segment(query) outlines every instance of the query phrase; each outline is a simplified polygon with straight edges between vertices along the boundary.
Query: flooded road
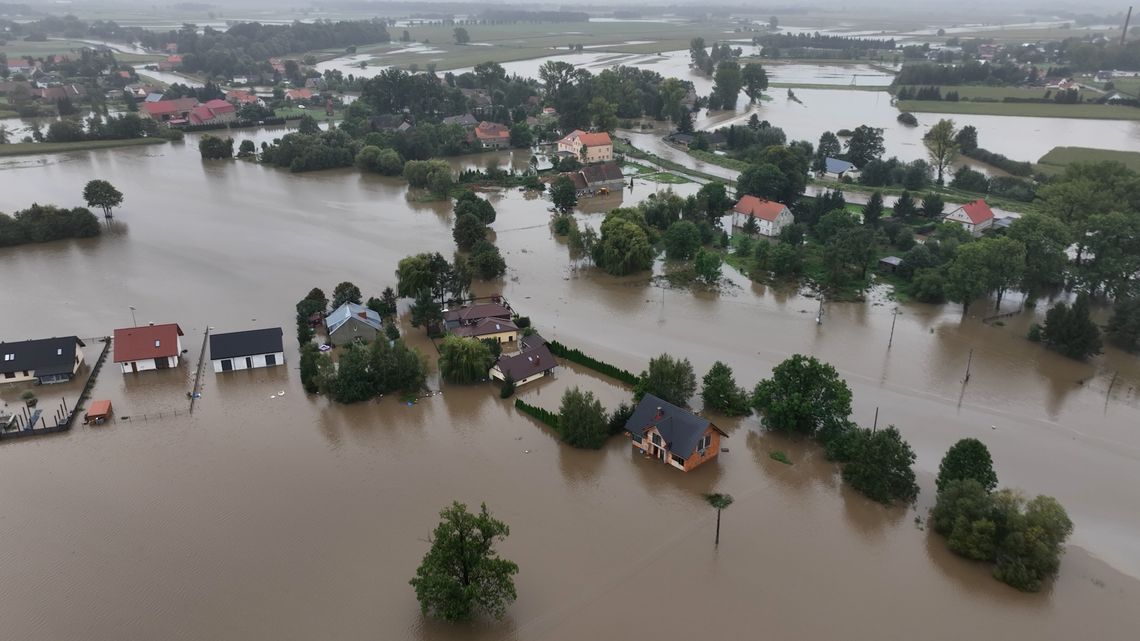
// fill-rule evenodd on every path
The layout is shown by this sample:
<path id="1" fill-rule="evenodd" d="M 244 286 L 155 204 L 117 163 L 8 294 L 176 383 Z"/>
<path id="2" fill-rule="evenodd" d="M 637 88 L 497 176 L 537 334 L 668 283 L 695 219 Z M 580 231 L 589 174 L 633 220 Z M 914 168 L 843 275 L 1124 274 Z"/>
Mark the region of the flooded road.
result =
<path id="1" fill-rule="evenodd" d="M 189 363 L 175 370 L 128 377 L 105 367 L 92 396 L 113 400 L 119 421 L 36 440 L 0 443 L 0 612 L 8 638 L 35 641 L 234 638 L 313 639 L 476 639 L 687 638 L 715 627 L 717 638 L 751 638 L 758 627 L 778 639 L 958 639 L 981 630 L 985 638 L 1132 640 L 1140 620 L 1140 497 L 1134 487 L 1140 471 L 1140 368 L 1135 357 L 1111 351 L 1087 364 L 1073 363 L 1023 339 L 1029 315 L 986 326 L 956 306 L 903 305 L 889 352 L 892 304 L 830 304 L 824 325 L 814 324 L 815 301 L 725 272 L 731 283 L 721 294 L 652 288 L 647 277 L 611 278 L 573 261 L 548 228 L 547 203 L 513 191 L 494 195 L 496 240 L 510 268 L 504 280 L 478 286 L 479 293 L 500 291 L 546 335 L 636 372 L 661 351 L 689 357 L 700 375 L 720 359 L 749 387 L 792 352 L 812 353 L 836 366 L 854 389 L 856 421 L 897 425 L 915 449 L 921 494 L 916 510 L 882 508 L 849 491 L 816 447 L 761 433 L 756 418 L 717 421 L 731 436 L 719 461 L 686 475 L 634 456 L 620 438 L 598 452 L 570 450 L 486 386 L 455 387 L 408 407 L 390 398 L 343 408 L 304 394 L 297 378 L 292 306 L 312 287 L 352 280 L 369 296 L 394 283 L 395 262 L 411 252 L 453 250 L 448 205 L 409 201 L 403 182 L 345 170 L 296 175 L 243 162 L 202 163 L 192 134 L 182 144 L 4 160 L 0 166 L 0 210 L 11 211 L 34 202 L 79 206 L 85 181 L 107 178 L 127 196 L 109 232 L 97 239 L 0 250 L 0 289 L 26 313 L 5 315 L 2 336 L 104 335 L 131 322 L 180 322 Z M 937 464 L 948 445 L 969 435 L 990 446 L 1002 484 L 1058 497 L 1077 525 L 1057 583 L 1039 595 L 1022 595 L 990 578 L 986 568 L 957 558 L 914 521 L 930 507 Z M 441 508 L 453 500 L 487 504 L 512 530 L 501 552 L 519 564 L 518 598 L 504 621 L 454 626 L 423 619 L 408 584 Z M 184 409 L 204 330 L 228 331 L 275 325 L 285 327 L 287 367 L 205 376 L 193 416 L 143 418 Z M 611 409 L 627 392 L 585 371 L 563 366 L 556 379 L 520 390 L 526 401 L 554 410 L 567 386 L 591 388 Z M 738 500 L 724 515 L 720 549 L 712 548 L 715 515 L 700 496 L 709 491 L 731 492 Z M 690 616 L 641 617 L 633 607 L 648 596 L 655 606 Z M 635 202 L 657 188 L 639 180 L 623 203 Z M 425 353 L 433 349 L 403 318 L 404 330 Z M 970 384 L 960 384 L 970 348 L 974 350 Z M 789 453 L 792 467 L 768 458 L 777 448 Z M 599 212 L 618 204 L 615 197 L 583 208 Z M 500 163 L 525 164 L 525 155 L 502 153 Z M 469 157 L 457 165 L 482 165 L 487 157 Z M 597 226 L 600 212 L 578 215 Z"/>

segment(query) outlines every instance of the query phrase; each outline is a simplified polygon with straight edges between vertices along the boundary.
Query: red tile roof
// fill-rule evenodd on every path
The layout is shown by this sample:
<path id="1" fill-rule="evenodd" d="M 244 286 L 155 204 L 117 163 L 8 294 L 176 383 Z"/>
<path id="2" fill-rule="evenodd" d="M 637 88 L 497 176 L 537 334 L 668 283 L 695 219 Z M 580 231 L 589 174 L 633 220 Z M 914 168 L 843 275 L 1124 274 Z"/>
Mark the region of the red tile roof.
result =
<path id="1" fill-rule="evenodd" d="M 255 103 L 259 101 L 259 98 L 250 92 L 239 90 L 231 90 L 226 93 L 225 100 L 241 103 Z"/>
<path id="2" fill-rule="evenodd" d="M 114 353 L 114 362 L 118 363 L 174 356 L 178 355 L 178 337 L 184 335 L 178 324 L 168 324 L 116 329 L 114 333 L 113 345 Z"/>
<path id="3" fill-rule="evenodd" d="M 509 138 L 510 134 L 509 129 L 506 125 L 485 121 L 479 123 L 475 130 L 476 137 L 481 140 L 487 139 L 491 140 Z"/>
<path id="4" fill-rule="evenodd" d="M 155 116 L 170 115 L 186 113 L 190 112 L 194 107 L 198 106 L 198 101 L 194 98 L 181 98 L 173 100 L 164 100 L 148 103 L 142 103 L 142 108 L 148 115 Z"/>
<path id="5" fill-rule="evenodd" d="M 734 208 L 735 212 L 761 219 L 774 222 L 786 206 L 780 202 L 763 199 L 750 195 L 746 195 L 740 199 Z"/>
<path id="6" fill-rule="evenodd" d="M 293 100 L 306 100 L 311 99 L 314 95 L 312 91 L 308 89 L 301 88 L 299 89 L 290 89 L 285 92 L 285 98 Z"/>
<path id="7" fill-rule="evenodd" d="M 985 222 L 994 218 L 994 214 L 983 198 L 966 204 L 960 208 L 970 220 L 972 224 L 976 225 Z"/>
<path id="8" fill-rule="evenodd" d="M 570 142 L 577 138 L 584 146 L 591 147 L 612 145 L 612 141 L 608 133 L 604 132 L 590 133 L 579 130 L 575 130 L 563 138 L 561 142 Z"/>

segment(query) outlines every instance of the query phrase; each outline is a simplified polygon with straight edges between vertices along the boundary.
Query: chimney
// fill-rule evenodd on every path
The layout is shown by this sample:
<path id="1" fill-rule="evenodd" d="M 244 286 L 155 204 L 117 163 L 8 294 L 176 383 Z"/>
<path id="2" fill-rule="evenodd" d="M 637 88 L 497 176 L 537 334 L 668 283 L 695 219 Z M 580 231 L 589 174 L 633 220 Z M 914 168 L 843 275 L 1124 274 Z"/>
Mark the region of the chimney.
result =
<path id="1" fill-rule="evenodd" d="M 364 311 L 360 311 L 362 312 L 358 312 L 358 316 L 363 319 L 367 319 L 367 313 Z"/>
<path id="2" fill-rule="evenodd" d="M 656 412 L 654 420 L 657 421 L 661 420 L 664 416 L 664 412 L 662 407 L 659 406 L 656 408 Z"/>

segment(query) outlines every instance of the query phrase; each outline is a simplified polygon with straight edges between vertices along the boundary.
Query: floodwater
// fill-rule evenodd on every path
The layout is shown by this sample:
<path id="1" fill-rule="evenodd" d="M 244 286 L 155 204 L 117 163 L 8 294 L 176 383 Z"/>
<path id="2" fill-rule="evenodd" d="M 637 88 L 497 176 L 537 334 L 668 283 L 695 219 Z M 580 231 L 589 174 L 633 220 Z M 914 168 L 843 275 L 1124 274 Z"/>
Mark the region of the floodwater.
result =
<path id="1" fill-rule="evenodd" d="M 812 353 L 835 365 L 853 388 L 857 421 L 897 425 L 916 450 L 921 495 L 916 509 L 885 509 L 849 491 L 814 446 L 762 433 L 755 418 L 717 421 L 731 436 L 719 460 L 687 475 L 633 455 L 620 438 L 600 451 L 570 450 L 486 386 L 450 387 L 409 407 L 392 398 L 345 407 L 303 394 L 296 373 L 293 303 L 312 287 L 352 280 L 369 296 L 392 284 L 397 259 L 417 251 L 453 251 L 448 206 L 410 201 L 402 182 L 343 170 L 298 175 L 237 161 L 203 163 L 191 135 L 181 144 L 8 160 L 0 164 L 0 210 L 11 211 L 36 201 L 79 206 L 83 184 L 94 176 L 112 181 L 127 197 L 102 238 L 0 250 L 0 288 L 21 312 L 4 315 L 3 336 L 104 335 L 131 322 L 179 322 L 185 332 L 186 366 L 129 377 L 105 367 L 92 396 L 114 401 L 118 421 L 37 440 L 0 443 L 0 613 L 8 639 L 55 641 L 137 638 L 472 639 L 687 638 L 714 630 L 714 637 L 799 639 L 963 638 L 1133 639 L 1140 620 L 1140 497 L 1134 487 L 1140 468 L 1140 368 L 1135 357 L 1111 351 L 1085 365 L 1069 361 L 1023 339 L 1030 315 L 983 326 L 983 302 L 964 320 L 957 306 L 902 305 L 889 351 L 893 304 L 829 304 L 823 326 L 814 324 L 815 300 L 748 282 L 732 271 L 721 294 L 652 287 L 648 277 L 611 278 L 570 260 L 564 243 L 550 235 L 546 202 L 512 191 L 494 195 L 496 240 L 510 266 L 505 280 L 479 285 L 479 293 L 501 292 L 545 334 L 635 372 L 661 351 L 690 358 L 699 374 L 722 359 L 748 387 L 793 352 Z M 1040 595 L 1022 595 L 991 579 L 985 567 L 951 556 L 942 541 L 917 525 L 933 501 L 933 477 L 944 449 L 966 435 L 989 445 L 1003 484 L 1058 497 L 1077 525 L 1057 582 Z M 518 598 L 504 621 L 452 626 L 422 618 L 409 585 L 439 511 L 453 499 L 487 506 L 512 527 L 501 553 L 519 563 Z M 215 375 L 209 368 L 192 417 L 186 399 L 206 327 L 226 331 L 277 325 L 285 327 L 288 364 L 280 368 Z M 563 366 L 556 378 L 520 390 L 525 400 L 553 410 L 567 387 L 588 387 L 610 408 L 627 393 L 585 371 Z M 720 549 L 713 548 L 715 515 L 700 496 L 715 490 L 738 499 L 724 514 Z M 404 330 L 425 353 L 433 348 L 405 321 Z M 656 189 L 639 181 L 627 204 Z M 767 455 L 779 448 L 796 463 L 787 467 Z M 525 155 L 503 153 L 499 162 L 525 163 Z M 960 383 L 972 348 L 969 386 Z M 647 615 L 646 602 L 672 615 Z M 594 226 L 601 214 L 581 213 Z"/>
<path id="2" fill-rule="evenodd" d="M 1048 118 L 1036 117 L 917 113 L 918 127 L 905 126 L 897 121 L 898 112 L 889 93 L 873 89 L 890 85 L 894 75 L 878 67 L 867 65 L 766 64 L 771 82 L 828 85 L 837 84 L 871 88 L 859 90 L 797 88 L 792 90 L 773 88 L 768 91 L 769 99 L 752 106 L 742 93 L 735 111 L 700 112 L 694 122 L 700 130 L 747 122 L 753 113 L 786 131 L 788 140 L 807 140 L 815 144 L 824 130 L 853 129 L 863 124 L 883 129 L 886 157 L 895 156 L 904 161 L 928 158 L 921 137 L 941 118 L 951 118 L 958 127 L 975 126 L 980 146 L 1016 160 L 1035 162 L 1055 146 L 1076 146 L 1131 151 L 1140 150 L 1140 121 Z M 595 73 L 620 64 L 656 71 L 664 76 L 692 81 L 699 96 L 712 92 L 713 79 L 689 68 L 688 50 L 648 54 L 627 54 L 607 52 L 584 52 L 502 63 L 507 73 L 537 78 L 539 69 L 546 61 L 563 61 Z M 359 61 L 371 57 L 369 53 L 322 62 L 317 68 L 341 69 L 345 73 L 369 76 L 378 74 L 384 66 L 358 67 Z M 460 74 L 470 68 L 453 70 Z"/>

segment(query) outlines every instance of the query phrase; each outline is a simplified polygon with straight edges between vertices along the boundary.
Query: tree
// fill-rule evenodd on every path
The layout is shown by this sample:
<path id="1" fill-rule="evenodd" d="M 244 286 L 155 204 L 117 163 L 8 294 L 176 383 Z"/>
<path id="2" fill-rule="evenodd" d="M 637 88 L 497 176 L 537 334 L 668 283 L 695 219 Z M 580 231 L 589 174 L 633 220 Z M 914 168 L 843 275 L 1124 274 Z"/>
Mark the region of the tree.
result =
<path id="1" fill-rule="evenodd" d="M 694 130 L 694 125 L 692 115 L 688 109 L 681 110 L 681 112 L 677 122 L 677 132 L 685 134 L 692 134 Z"/>
<path id="2" fill-rule="evenodd" d="M 0 125 L 0 145 L 8 144 L 10 143 L 11 131 L 7 125 Z"/>
<path id="3" fill-rule="evenodd" d="M 369 145 L 362 147 L 355 159 L 355 165 L 361 169 L 389 176 L 399 176 L 403 171 L 404 163 L 398 152 L 393 149 Z"/>
<path id="4" fill-rule="evenodd" d="M 935 167 L 937 184 L 944 185 L 944 171 L 951 166 L 956 159 L 958 153 L 957 132 L 952 119 L 940 119 L 924 136 L 924 140 L 931 163 Z"/>
<path id="5" fill-rule="evenodd" d="M 601 226 L 601 234 L 595 246 L 592 254 L 595 264 L 603 268 L 609 274 L 621 276 L 647 270 L 652 267 L 655 253 L 646 230 L 644 220 L 638 210 L 618 209 L 608 213 Z"/>
<path id="6" fill-rule="evenodd" d="M 716 361 L 703 378 L 702 383 L 701 398 L 705 408 L 718 411 L 728 416 L 742 416 L 750 413 L 748 392 L 736 384 L 732 368 L 720 361 Z"/>
<path id="7" fill-rule="evenodd" d="M 1064 271 L 1068 261 L 1066 250 L 1070 243 L 1071 236 L 1067 227 L 1059 220 L 1050 216 L 1038 214 L 1027 214 L 1014 220 L 1007 232 L 1008 237 L 1021 243 L 1025 248 L 1025 266 L 1019 287 L 1030 296 L 1034 296 L 1044 289 L 1062 284 L 1064 279 Z"/>
<path id="8" fill-rule="evenodd" d="M 332 308 L 335 309 L 346 303 L 361 304 L 362 296 L 360 289 L 351 282 L 346 281 L 340 283 L 334 288 L 332 302 Z"/>
<path id="9" fill-rule="evenodd" d="M 701 242 L 700 233 L 696 224 L 687 220 L 680 220 L 671 224 L 663 235 L 662 240 L 665 247 L 666 257 L 672 260 L 687 260 L 693 257 L 700 248 Z"/>
<path id="10" fill-rule="evenodd" d="M 744 82 L 739 64 L 731 60 L 722 60 L 717 66 L 714 76 L 714 85 L 709 100 L 710 108 L 717 108 L 729 110 L 735 110 L 737 98 L 743 86 Z"/>
<path id="11" fill-rule="evenodd" d="M 1087 295 L 1079 295 L 1071 308 L 1061 301 L 1047 312 L 1041 334 L 1042 342 L 1068 357 L 1081 360 L 1101 352 L 1102 343 L 1098 326 L 1092 321 L 1089 312 Z"/>
<path id="12" fill-rule="evenodd" d="M 868 227 L 875 229 L 879 228 L 879 221 L 883 213 L 884 207 L 881 192 L 875 190 L 869 198 L 867 203 L 863 208 L 863 224 Z"/>
<path id="13" fill-rule="evenodd" d="M 467 45 L 470 41 L 470 36 L 466 29 L 462 27 L 456 27 L 453 31 L 454 42 L 459 45 Z"/>
<path id="14" fill-rule="evenodd" d="M 204 134 L 199 142 L 199 151 L 203 160 L 222 159 L 228 159 L 233 157 L 233 150 L 234 142 L 232 138 L 227 138 L 223 139 L 209 134 Z"/>
<path id="15" fill-rule="evenodd" d="M 710 493 L 705 495 L 706 500 L 710 506 L 717 510 L 717 519 L 716 534 L 714 542 L 714 546 L 719 546 L 719 540 L 721 516 L 722 511 L 730 506 L 735 501 L 731 495 L 723 493 Z"/>
<path id="16" fill-rule="evenodd" d="M 680 407 L 686 406 L 696 389 L 696 379 L 691 363 L 686 359 L 675 359 L 666 353 L 650 360 L 648 368 L 641 373 L 635 389 L 635 397 L 639 399 L 648 393 Z"/>
<path id="17" fill-rule="evenodd" d="M 746 95 L 748 95 L 750 102 L 754 104 L 768 87 L 769 81 L 766 71 L 761 64 L 749 62 L 744 65 L 741 73 Z"/>
<path id="18" fill-rule="evenodd" d="M 1120 298 L 1115 303 L 1113 312 L 1105 331 L 1110 341 L 1118 347 L 1130 352 L 1140 351 L 1140 297 Z"/>
<path id="19" fill-rule="evenodd" d="M 960 440 L 951 447 L 941 461 L 936 482 L 936 486 L 939 492 L 947 488 L 951 481 L 971 479 L 978 482 L 987 491 L 991 491 L 997 486 L 998 480 L 993 467 L 991 455 L 985 445 L 979 440 L 972 438 L 965 438 Z"/>
<path id="20" fill-rule="evenodd" d="M 697 279 L 709 286 L 717 283 L 721 276 L 721 269 L 723 261 L 719 253 L 701 248 L 698 250 L 694 259 L 694 269 Z"/>
<path id="21" fill-rule="evenodd" d="M 383 291 L 381 295 L 379 314 L 384 318 L 394 318 L 397 312 L 397 298 L 394 290 L 390 287 L 386 287 Z"/>
<path id="22" fill-rule="evenodd" d="M 842 147 L 839 139 L 832 131 L 825 131 L 821 134 L 816 151 L 816 159 L 814 165 L 815 171 L 822 171 L 826 169 L 826 158 L 837 158 L 842 152 Z"/>
<path id="23" fill-rule="evenodd" d="M 441 342 L 439 348 L 440 355 L 439 366 L 441 377 L 445 380 L 452 383 L 466 384 L 473 383 L 486 379 L 489 368 L 493 365 L 494 359 L 489 347 L 478 339 L 448 335 Z"/>
<path id="24" fill-rule="evenodd" d="M 855 489 L 873 500 L 885 504 L 890 504 L 896 501 L 912 502 L 919 492 L 912 466 L 915 460 L 914 452 L 895 427 L 891 426 L 885 429 L 872 431 L 859 428 L 846 444 L 847 462 L 843 465 L 842 476 Z"/>
<path id="25" fill-rule="evenodd" d="M 481 240 L 472 247 L 470 257 L 467 261 L 476 276 L 482 280 L 490 280 L 502 276 L 506 270 L 506 264 L 498 248 L 487 240 Z"/>
<path id="26" fill-rule="evenodd" d="M 503 380 L 500 390 L 500 398 L 506 399 L 512 396 L 516 389 L 516 384 L 514 379 L 508 372 Z"/>
<path id="27" fill-rule="evenodd" d="M 943 487 L 939 489 L 935 506 L 931 511 L 931 525 L 935 532 L 947 538 L 950 549 L 957 554 L 975 560 L 992 561 L 996 555 L 997 537 L 994 503 L 989 490 L 976 480 L 968 478 L 947 481 Z"/>
<path id="28" fill-rule="evenodd" d="M 843 429 L 851 412 L 851 391 L 832 366 L 814 358 L 796 354 L 774 367 L 771 378 L 759 381 L 752 394 L 752 406 L 764 419 L 765 427 L 778 431 L 808 435 L 819 434 L 825 441 L 833 434 Z"/>
<path id="29" fill-rule="evenodd" d="M 432 294 L 430 289 L 422 289 L 414 294 L 414 300 L 409 310 L 410 314 L 410 322 L 413 327 L 421 327 L 430 325 L 433 322 L 439 320 L 442 312 L 442 307 L 435 299 Z"/>
<path id="30" fill-rule="evenodd" d="M 486 236 L 486 227 L 480 219 L 472 214 L 465 214 L 456 218 L 455 224 L 453 230 L 453 238 L 458 248 L 463 251 L 469 251 L 477 242 L 485 240 Z"/>
<path id="31" fill-rule="evenodd" d="M 595 129 L 599 131 L 611 131 L 617 127 L 618 123 L 615 105 L 601 96 L 595 96 L 587 106 L 587 110 L 590 115 L 590 119 Z"/>
<path id="32" fill-rule="evenodd" d="M 978 149 L 977 130 L 973 125 L 968 125 L 961 128 L 956 134 L 955 141 L 959 150 L 962 154 L 969 155 Z"/>
<path id="33" fill-rule="evenodd" d="M 909 191 L 905 190 L 897 197 L 893 210 L 896 216 L 904 221 L 913 218 L 918 211 L 913 198 Z"/>
<path id="34" fill-rule="evenodd" d="M 1064 551 L 1064 543 L 1071 533 L 1074 526 L 1063 507 L 1053 497 L 1039 496 L 1025 504 L 1021 496 L 1007 490 L 995 496 L 998 511 L 1004 516 L 1005 528 L 1008 532 L 1001 540 L 996 551 L 994 577 L 1020 590 L 1031 592 L 1040 590 L 1043 581 L 1056 574 L 1060 566 L 1060 558 Z"/>
<path id="35" fill-rule="evenodd" d="M 102 209 L 107 219 L 112 218 L 112 209 L 122 204 L 123 194 L 107 181 L 96 179 L 88 182 L 83 191 L 83 197 L 89 207 L 98 207 Z"/>
<path id="36" fill-rule="evenodd" d="M 556 209 L 560 212 L 567 213 L 573 209 L 577 204 L 577 191 L 572 181 L 567 176 L 560 176 L 551 184 L 551 199 Z"/>
<path id="37" fill-rule="evenodd" d="M 945 204 L 942 198 L 936 194 L 928 193 L 922 200 L 920 208 L 924 217 L 933 220 L 937 220 L 941 218 L 944 210 Z"/>
<path id="38" fill-rule="evenodd" d="M 785 202 L 780 198 L 790 190 L 789 181 L 781 169 L 772 163 L 750 165 L 740 175 L 737 181 L 737 196 L 754 195 L 764 199 Z"/>
<path id="39" fill-rule="evenodd" d="M 488 225 L 494 223 L 497 217 L 497 213 L 492 204 L 488 201 L 480 197 L 470 190 L 465 190 L 457 197 L 454 212 L 457 217 L 469 214 L 475 215 L 483 224 Z"/>
<path id="40" fill-rule="evenodd" d="M 528 148 L 533 144 L 534 138 L 531 127 L 523 122 L 513 124 L 510 128 L 510 145 L 514 148 Z"/>
<path id="41" fill-rule="evenodd" d="M 318 362 L 320 355 L 319 349 L 315 343 L 307 342 L 301 346 L 300 353 L 300 376 L 303 387 L 308 394 L 316 393 L 319 389 L 317 382 Z"/>
<path id="42" fill-rule="evenodd" d="M 565 391 L 562 397 L 558 421 L 559 430 L 563 439 L 572 447 L 594 449 L 601 448 L 609 434 L 607 413 L 591 391 L 583 391 L 575 387 Z"/>
<path id="43" fill-rule="evenodd" d="M 860 168 L 873 160 L 879 160 L 885 151 L 883 143 L 883 134 L 882 129 L 862 125 L 854 129 L 845 144 L 847 151 L 848 160 Z"/>
<path id="44" fill-rule="evenodd" d="M 499 557 L 494 548 L 495 542 L 504 540 L 509 534 L 509 526 L 491 516 L 484 503 L 478 514 L 470 514 L 463 503 L 455 502 L 440 512 L 441 523 L 434 529 L 430 548 L 410 583 L 415 590 L 423 614 L 433 613 L 448 621 L 469 620 L 481 612 L 501 619 L 508 605 L 517 598 L 513 577 L 519 571 L 517 564 Z"/>
<path id="45" fill-rule="evenodd" d="M 304 300 L 311 301 L 316 301 L 319 305 L 319 311 L 324 311 L 328 305 L 328 299 L 320 288 L 315 287 L 306 295 Z"/>

